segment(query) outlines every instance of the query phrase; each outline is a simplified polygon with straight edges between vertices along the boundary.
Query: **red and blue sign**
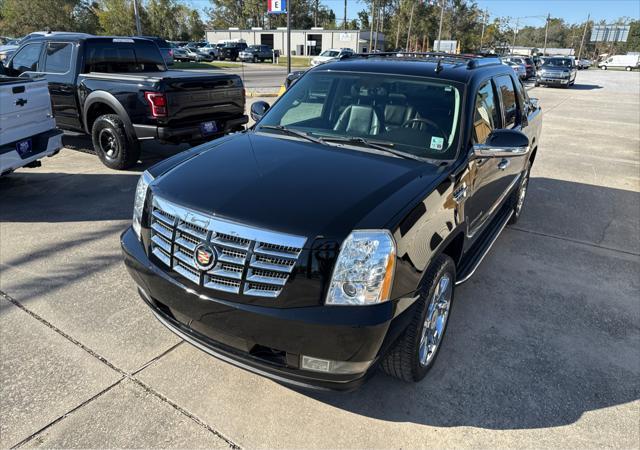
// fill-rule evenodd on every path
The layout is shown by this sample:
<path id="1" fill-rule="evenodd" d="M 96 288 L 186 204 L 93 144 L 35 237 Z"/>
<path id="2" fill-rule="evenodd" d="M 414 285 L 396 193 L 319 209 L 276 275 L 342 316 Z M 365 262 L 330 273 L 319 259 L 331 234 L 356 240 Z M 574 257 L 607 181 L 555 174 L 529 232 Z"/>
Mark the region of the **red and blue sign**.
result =
<path id="1" fill-rule="evenodd" d="M 273 14 L 283 14 L 287 13 L 287 0 L 267 0 L 268 2 L 268 13 Z"/>

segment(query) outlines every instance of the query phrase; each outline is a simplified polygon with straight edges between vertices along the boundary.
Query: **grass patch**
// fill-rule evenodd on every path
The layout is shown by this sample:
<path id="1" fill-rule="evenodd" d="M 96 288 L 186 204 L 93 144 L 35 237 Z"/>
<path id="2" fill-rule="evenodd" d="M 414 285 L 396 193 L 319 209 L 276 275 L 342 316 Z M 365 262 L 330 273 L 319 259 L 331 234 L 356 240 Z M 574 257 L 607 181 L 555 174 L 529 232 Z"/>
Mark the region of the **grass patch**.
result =
<path id="1" fill-rule="evenodd" d="M 310 67 L 311 63 L 311 57 L 298 56 L 293 56 L 291 59 L 291 66 L 298 68 L 305 68 Z M 278 65 L 286 67 L 287 65 L 287 56 L 280 56 Z"/>
<path id="2" fill-rule="evenodd" d="M 212 62 L 175 62 L 172 68 L 179 69 L 213 69 L 236 68 L 240 66 L 234 63 L 221 61 L 216 61 Z"/>

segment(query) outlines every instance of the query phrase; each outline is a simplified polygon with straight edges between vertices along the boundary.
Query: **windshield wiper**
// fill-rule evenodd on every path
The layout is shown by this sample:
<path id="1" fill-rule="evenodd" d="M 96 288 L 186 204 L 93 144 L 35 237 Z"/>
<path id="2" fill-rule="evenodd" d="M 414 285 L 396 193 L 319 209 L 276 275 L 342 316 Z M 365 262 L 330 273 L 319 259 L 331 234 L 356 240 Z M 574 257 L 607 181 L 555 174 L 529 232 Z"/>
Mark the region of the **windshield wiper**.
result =
<path id="1" fill-rule="evenodd" d="M 304 132 L 294 130 L 281 125 L 260 125 L 258 131 L 262 129 L 273 130 L 277 130 L 289 135 L 299 137 L 315 143 L 324 144 L 324 143 L 321 139 L 315 138 Z"/>
<path id="2" fill-rule="evenodd" d="M 353 144 L 358 144 L 363 145 L 369 148 L 375 149 L 407 159 L 411 159 L 423 162 L 425 161 L 424 159 L 415 155 L 396 150 L 392 148 L 395 144 L 391 142 L 381 141 L 371 141 L 365 138 L 359 137 L 340 137 L 328 136 L 321 139 L 328 142 L 334 141 L 335 142 L 343 142 Z"/>

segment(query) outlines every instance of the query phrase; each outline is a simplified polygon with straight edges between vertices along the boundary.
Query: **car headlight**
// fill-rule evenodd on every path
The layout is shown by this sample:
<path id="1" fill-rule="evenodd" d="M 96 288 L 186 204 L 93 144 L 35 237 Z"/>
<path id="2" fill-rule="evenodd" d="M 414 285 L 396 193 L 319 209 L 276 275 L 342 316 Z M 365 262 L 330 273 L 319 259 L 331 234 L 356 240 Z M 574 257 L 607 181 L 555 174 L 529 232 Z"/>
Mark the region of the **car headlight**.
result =
<path id="1" fill-rule="evenodd" d="M 395 242 L 390 232 L 386 230 L 356 230 L 349 235 L 342 245 L 333 273 L 326 300 L 326 305 L 366 305 L 384 302 L 390 299 L 391 290 L 395 268 L 396 252 Z"/>
<path id="2" fill-rule="evenodd" d="M 140 177 L 136 188 L 134 206 L 132 226 L 139 239 L 141 235 L 141 223 L 144 206 L 145 203 L 149 185 L 154 179 L 152 175 L 146 170 Z"/>

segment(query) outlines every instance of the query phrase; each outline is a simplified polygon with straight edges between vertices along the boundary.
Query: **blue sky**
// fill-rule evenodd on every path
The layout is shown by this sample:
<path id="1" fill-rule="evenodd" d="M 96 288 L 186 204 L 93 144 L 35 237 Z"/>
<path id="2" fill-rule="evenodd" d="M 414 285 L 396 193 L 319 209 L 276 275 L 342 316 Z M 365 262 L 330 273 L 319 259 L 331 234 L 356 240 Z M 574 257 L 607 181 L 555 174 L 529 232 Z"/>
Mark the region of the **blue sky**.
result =
<path id="1" fill-rule="evenodd" d="M 520 23 L 531 25 L 540 25 L 544 23 L 544 19 L 529 16 L 545 16 L 548 12 L 554 17 L 564 18 L 568 23 L 580 23 L 586 20 L 587 14 L 591 13 L 592 19 L 597 21 L 602 20 L 612 21 L 623 16 L 628 16 L 640 20 L 640 0 L 475 0 L 480 7 L 488 10 L 491 17 L 506 16 L 516 17 L 521 16 Z M 357 18 L 357 12 L 365 8 L 364 2 L 356 0 L 348 0 L 348 19 Z M 321 2 L 334 10 L 338 18 L 342 19 L 344 0 L 321 0 Z M 210 0 L 182 0 L 183 2 L 201 10 L 210 6 Z"/>

